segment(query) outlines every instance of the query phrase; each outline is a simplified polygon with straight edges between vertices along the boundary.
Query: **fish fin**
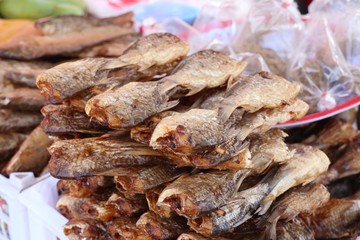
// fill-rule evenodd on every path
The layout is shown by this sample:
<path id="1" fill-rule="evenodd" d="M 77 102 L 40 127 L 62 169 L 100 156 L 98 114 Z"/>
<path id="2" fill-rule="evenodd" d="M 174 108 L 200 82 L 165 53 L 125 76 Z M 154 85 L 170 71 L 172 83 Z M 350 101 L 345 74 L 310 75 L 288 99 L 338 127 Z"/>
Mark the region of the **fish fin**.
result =
<path id="1" fill-rule="evenodd" d="M 240 187 L 244 179 L 250 174 L 250 170 L 246 169 L 240 169 L 242 170 L 238 170 L 238 174 L 241 174 L 241 176 L 238 181 L 235 189 L 237 190 L 233 193 L 235 194 L 237 191 L 238 193 L 238 190 Z"/>
<path id="2" fill-rule="evenodd" d="M 191 90 L 185 95 L 187 96 L 191 96 L 203 90 L 204 89 L 206 88 L 204 87 L 200 88 L 191 88 L 193 89 L 187 88 L 189 89 Z M 187 87 L 185 86 L 184 86 L 185 88 Z"/>
<path id="3" fill-rule="evenodd" d="M 233 77 L 235 76 L 230 75 L 232 76 L 229 76 L 227 83 L 227 89 L 231 88 L 231 86 L 238 80 Z"/>
<path id="4" fill-rule="evenodd" d="M 166 103 L 163 107 L 161 111 L 165 111 L 170 109 L 178 105 L 180 101 L 179 99 L 175 99 L 177 100 L 173 100 Z"/>
<path id="5" fill-rule="evenodd" d="M 272 204 L 275 199 L 275 196 L 271 194 L 270 194 L 264 198 L 261 203 L 261 205 L 256 212 L 257 213 L 259 214 L 257 215 L 264 215 L 268 210 Z"/>
<path id="6" fill-rule="evenodd" d="M 277 223 L 280 217 L 280 215 L 276 217 L 273 222 L 267 225 L 265 231 L 266 240 L 267 239 L 276 240 L 276 229 Z"/>
<path id="7" fill-rule="evenodd" d="M 235 110 L 237 107 L 234 105 L 229 105 L 225 106 L 221 106 L 218 110 L 218 116 L 220 120 L 220 121 L 225 122 L 229 119 L 231 115 Z"/>

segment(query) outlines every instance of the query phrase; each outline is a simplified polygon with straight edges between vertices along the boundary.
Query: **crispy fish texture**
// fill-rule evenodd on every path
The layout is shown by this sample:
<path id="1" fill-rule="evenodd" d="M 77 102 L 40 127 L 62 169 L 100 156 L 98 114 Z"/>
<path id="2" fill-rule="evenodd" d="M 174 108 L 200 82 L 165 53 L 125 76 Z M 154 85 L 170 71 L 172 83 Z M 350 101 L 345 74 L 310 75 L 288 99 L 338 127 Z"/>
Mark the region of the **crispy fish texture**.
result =
<path id="1" fill-rule="evenodd" d="M 84 239 L 93 240 L 110 240 L 112 239 L 107 230 L 105 223 L 95 219 L 82 217 L 78 217 L 80 218 L 75 218 L 70 220 L 64 227 L 64 233 L 66 237 L 70 240 L 80 240 Z"/>
<path id="2" fill-rule="evenodd" d="M 178 216 L 171 218 L 162 218 L 156 214 L 150 211 L 148 211 L 141 216 L 137 222 L 136 226 L 146 232 L 152 239 L 159 240 L 164 240 L 175 239 L 183 232 L 188 230 L 188 226 L 186 224 L 186 219 Z"/>
<path id="3" fill-rule="evenodd" d="M 87 114 L 102 123 L 112 128 L 133 127 L 156 113 L 164 111 L 173 107 L 179 103 L 178 98 L 184 96 L 188 96 L 193 95 L 206 88 L 213 88 L 222 85 L 228 80 L 238 76 L 242 72 L 244 63 L 236 61 L 221 53 L 215 52 L 211 50 L 205 50 L 196 53 L 190 56 L 183 61 L 177 69 L 174 74 L 170 75 L 155 83 L 130 83 L 116 89 L 98 95 L 89 100 L 85 109 Z"/>
<path id="4" fill-rule="evenodd" d="M 327 156 L 320 150 L 309 146 L 298 144 L 293 144 L 289 146 L 289 150 L 294 150 L 294 155 L 291 159 L 281 166 L 276 175 L 269 181 L 269 185 L 271 189 L 269 193 L 262 201 L 258 210 L 259 214 L 262 215 L 268 210 L 274 200 L 279 196 L 290 188 L 301 184 L 305 185 L 315 179 L 321 174 L 327 171 L 330 162 Z"/>
<path id="5" fill-rule="evenodd" d="M 22 88 L 18 88 L 11 92 L 3 93 L 0 94 L 0 108 L 9 108 L 14 110 L 27 111 L 39 111 L 42 107 L 46 105 L 47 101 L 46 101 L 45 97 L 43 97 L 38 89 Z"/>
<path id="6" fill-rule="evenodd" d="M 149 210 L 155 213 L 161 217 L 164 218 L 168 218 L 176 216 L 176 214 L 169 206 L 165 205 L 157 205 L 158 200 L 160 195 L 164 189 L 165 189 L 166 185 L 163 185 L 156 187 L 146 191 L 146 197 L 149 208 Z"/>
<path id="7" fill-rule="evenodd" d="M 14 172 L 26 172 L 28 171 L 36 173 L 34 174 L 39 174 L 47 164 L 50 156 L 47 149 L 52 143 L 52 141 L 41 128 L 42 127 L 38 127 L 33 130 L 22 144 L 20 148 L 3 169 L 3 174 L 8 175 Z"/>
<path id="8" fill-rule="evenodd" d="M 0 162 L 7 160 L 10 157 L 14 154 L 17 149 L 21 146 L 22 142 L 26 139 L 27 135 L 19 133 L 11 132 L 3 132 L 5 133 L 0 133 Z"/>
<path id="9" fill-rule="evenodd" d="M 98 196 L 104 194 L 108 189 L 113 190 L 114 182 L 112 177 L 102 176 L 94 176 L 90 177 L 72 180 L 65 180 L 63 179 L 58 182 L 57 185 L 58 190 L 63 194 L 66 194 L 72 197 L 80 198 L 93 196 Z"/>
<path id="10" fill-rule="evenodd" d="M 144 240 L 149 240 L 153 239 L 151 237 L 147 235 L 147 233 L 137 227 L 136 224 L 137 218 L 136 218 L 120 217 L 122 218 L 117 218 L 107 223 L 107 228 L 112 238 L 112 240 L 125 240 L 129 239 Z"/>
<path id="11" fill-rule="evenodd" d="M 153 165 L 159 163 L 165 163 L 167 162 L 166 158 L 162 157 L 160 153 L 153 150 L 148 147 L 138 143 L 129 142 L 125 142 L 117 140 L 97 138 L 87 138 L 83 139 L 62 140 L 55 142 L 49 149 L 51 156 L 49 167 L 50 173 L 57 178 L 73 178 L 97 175 L 107 175 L 112 176 L 122 171 L 128 172 L 132 170 L 131 167 L 137 167 L 147 165 Z"/>
<path id="12" fill-rule="evenodd" d="M 191 169 L 187 168 L 180 169 L 170 165 L 164 164 L 160 164 L 162 165 L 158 165 L 141 168 L 137 171 L 127 174 L 123 174 L 115 176 L 114 179 L 116 183 L 121 185 L 125 191 L 144 194 L 148 190 L 152 188 L 156 187 L 167 182 L 169 182 L 177 178 L 181 175 L 189 171 Z"/>
<path id="13" fill-rule="evenodd" d="M 296 98 L 300 90 L 300 86 L 292 83 L 283 78 L 268 72 L 260 72 L 252 76 L 240 80 L 232 85 L 232 87 L 226 92 L 219 111 L 219 115 L 223 121 L 227 120 L 236 108 L 241 107 L 250 112 L 255 112 L 262 108 L 275 108 L 287 103 Z"/>
<path id="14" fill-rule="evenodd" d="M 40 109 L 44 117 L 41 123 L 41 126 L 46 133 L 54 134 L 73 133 L 78 133 L 99 134 L 107 132 L 109 130 L 102 126 L 90 121 L 90 119 L 85 113 L 74 110 L 73 108 L 65 105 L 48 105 Z"/>
<path id="15" fill-rule="evenodd" d="M 236 192 L 244 178 L 248 175 L 248 170 L 230 171 L 220 171 L 214 170 L 209 172 L 190 175 L 179 178 L 166 187 L 159 197 L 158 202 L 159 206 L 163 204 L 169 206 L 179 214 L 191 218 L 197 217 L 226 203 L 229 198 Z"/>
<path id="16" fill-rule="evenodd" d="M 16 112 L 8 109 L 0 109 L 0 132 L 4 132 L 12 130 L 19 131 L 31 129 L 35 127 L 41 122 L 42 118 L 41 114 L 37 113 L 20 112 Z"/>
<path id="17" fill-rule="evenodd" d="M 267 237 L 270 239 L 277 239 L 276 232 L 277 232 L 276 227 L 279 220 L 285 220 L 287 221 L 295 219 L 299 214 L 311 214 L 315 212 L 317 208 L 321 207 L 327 203 L 330 199 L 330 195 L 325 186 L 320 184 L 308 184 L 310 185 L 298 187 L 293 189 L 284 195 L 274 206 L 270 215 L 267 220 L 267 221 L 272 224 L 268 226 L 267 231 Z"/>
<path id="18" fill-rule="evenodd" d="M 290 240 L 288 239 L 297 240 L 315 240 L 314 232 L 304 223 L 304 221 L 299 218 L 296 218 L 292 220 L 287 222 L 282 222 L 278 225 L 276 229 L 277 235 L 277 240 Z"/>
<path id="19" fill-rule="evenodd" d="M 344 237 L 350 237 L 355 238 L 359 234 L 360 224 L 359 220 L 360 216 L 360 198 L 359 194 L 352 197 L 337 199 L 332 199 L 324 206 L 316 210 L 315 214 L 313 216 L 309 216 L 306 220 L 315 233 L 315 237 L 321 239 L 336 239 Z"/>

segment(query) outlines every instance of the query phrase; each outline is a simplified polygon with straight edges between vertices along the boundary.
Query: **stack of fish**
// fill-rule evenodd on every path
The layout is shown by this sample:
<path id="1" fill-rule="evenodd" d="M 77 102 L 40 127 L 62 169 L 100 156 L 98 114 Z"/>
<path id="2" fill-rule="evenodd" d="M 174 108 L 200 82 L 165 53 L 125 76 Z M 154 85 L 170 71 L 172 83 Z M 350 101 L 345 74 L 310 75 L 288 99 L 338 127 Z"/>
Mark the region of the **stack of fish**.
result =
<path id="1" fill-rule="evenodd" d="M 31 171 L 38 175 L 43 171 L 50 157 L 47 149 L 52 142 L 40 127 L 37 127 L 43 118 L 39 110 L 48 103 L 46 99 L 36 87 L 36 78 L 42 72 L 54 66 L 56 61 L 62 58 L 77 57 L 75 58 L 100 56 L 107 57 L 119 56 L 134 41 L 140 36 L 132 28 L 132 13 L 113 18 L 105 19 L 98 19 L 91 17 L 67 16 L 41 19 L 15 35 L 7 36 L 11 29 L 3 29 L 0 37 L 2 41 L 0 45 L 0 58 L 0 169 L 3 175 L 8 175 L 14 172 Z M 33 60 L 41 57 L 49 57 L 45 60 Z"/>
<path id="2" fill-rule="evenodd" d="M 44 107 L 41 111 L 45 117 L 41 125 L 46 133 L 60 137 L 49 149 L 51 156 L 49 168 L 51 174 L 60 179 L 58 187 L 62 194 L 57 206 L 60 212 L 70 220 L 65 227 L 65 234 L 71 239 L 241 239 L 253 238 L 264 225 L 264 233 L 271 238 L 288 239 L 295 234 L 307 239 L 313 238 L 313 231 L 299 215 L 308 216 L 328 201 L 329 193 L 324 186 L 316 182 L 319 176 L 326 173 L 330 162 L 325 153 L 317 148 L 303 144 L 285 144 L 286 133 L 278 129 L 271 129 L 277 124 L 303 117 L 309 109 L 308 105 L 297 98 L 300 87 L 278 76 L 265 72 L 248 75 L 242 74 L 247 64 L 215 51 L 205 50 L 187 56 L 189 46 L 173 35 L 164 33 L 149 35 L 138 40 L 116 59 L 93 58 L 62 64 L 42 73 L 36 81 L 43 94 L 55 104 Z"/>

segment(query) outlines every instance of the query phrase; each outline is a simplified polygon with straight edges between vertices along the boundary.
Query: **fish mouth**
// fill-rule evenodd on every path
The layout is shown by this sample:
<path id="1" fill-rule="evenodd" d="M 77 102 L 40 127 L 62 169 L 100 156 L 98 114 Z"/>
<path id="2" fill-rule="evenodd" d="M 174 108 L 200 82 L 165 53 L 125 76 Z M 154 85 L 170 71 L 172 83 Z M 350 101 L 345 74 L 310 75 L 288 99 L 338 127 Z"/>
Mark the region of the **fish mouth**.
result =
<path id="1" fill-rule="evenodd" d="M 197 232 L 206 236 L 211 236 L 213 233 L 213 227 L 214 227 L 212 222 L 211 217 L 207 216 L 203 216 L 203 217 L 192 219 L 188 219 L 188 224 L 191 228 Z"/>
<path id="2" fill-rule="evenodd" d="M 101 104 L 99 99 L 90 99 L 86 105 L 85 107 L 85 111 L 87 115 L 91 117 L 91 121 L 103 126 L 116 129 L 122 129 L 123 126 L 122 126 L 124 122 L 117 116 L 114 116 L 107 112 L 105 108 Z"/>
<path id="3" fill-rule="evenodd" d="M 119 189 L 123 189 L 126 191 L 131 190 L 136 192 L 137 193 L 144 193 L 145 189 L 144 190 L 144 186 L 138 178 L 133 176 L 117 176 L 115 177 L 116 187 Z"/>
<path id="4" fill-rule="evenodd" d="M 199 215 L 199 209 L 197 205 L 185 195 L 183 194 L 175 194 L 164 199 L 164 203 L 170 206 L 171 209 L 175 211 L 180 215 L 188 217 L 195 217 Z"/>
<path id="5" fill-rule="evenodd" d="M 165 150 L 169 150 L 172 152 L 191 153 L 193 150 L 191 142 L 192 142 L 191 136 L 190 136 L 186 133 L 185 132 L 185 127 L 181 125 L 178 125 L 175 130 L 170 131 L 163 136 L 156 139 L 154 148 L 159 149 Z"/>

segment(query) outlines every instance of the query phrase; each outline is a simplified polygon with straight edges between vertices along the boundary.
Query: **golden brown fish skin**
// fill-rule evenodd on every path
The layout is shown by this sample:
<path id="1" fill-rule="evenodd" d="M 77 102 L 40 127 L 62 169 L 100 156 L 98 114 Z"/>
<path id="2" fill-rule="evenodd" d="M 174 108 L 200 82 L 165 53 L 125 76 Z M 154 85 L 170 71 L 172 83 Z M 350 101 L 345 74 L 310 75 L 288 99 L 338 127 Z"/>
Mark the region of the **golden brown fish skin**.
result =
<path id="1" fill-rule="evenodd" d="M 57 178 L 74 178 L 98 175 L 104 175 L 113 176 L 122 171 L 128 172 L 133 170 L 132 167 L 137 167 L 149 165 L 153 165 L 159 163 L 166 163 L 167 159 L 162 157 L 161 153 L 155 151 L 148 147 L 138 143 L 128 142 L 117 140 L 98 138 L 87 138 L 83 139 L 60 140 L 54 143 L 49 149 L 51 156 L 49 167 L 50 173 Z"/>
<path id="2" fill-rule="evenodd" d="M 97 198 L 106 191 L 113 190 L 114 186 L 114 182 L 112 177 L 102 176 L 93 176 L 95 177 L 80 178 L 82 179 L 67 180 L 61 179 L 57 184 L 58 189 L 62 194 L 66 194 L 72 197 L 80 198 L 85 197 L 89 197 L 95 195 Z"/>
<path id="3" fill-rule="evenodd" d="M 223 101 L 221 101 L 221 106 L 219 111 L 219 115 L 224 122 L 232 113 L 236 108 L 241 107 L 250 112 L 255 112 L 262 108 L 275 108 L 287 103 L 296 98 L 300 90 L 300 85 L 296 85 L 285 79 L 268 72 L 260 72 L 256 74 L 240 80 L 233 85 L 227 92 L 224 97 Z"/>
<path id="4" fill-rule="evenodd" d="M 188 172 L 190 172 L 190 168 L 186 168 L 180 169 L 170 165 L 164 164 L 159 165 L 151 166 L 142 168 L 132 173 L 120 175 L 115 176 L 114 179 L 116 183 L 121 185 L 125 191 L 137 193 L 145 194 L 145 191 L 158 186 L 167 182 L 169 182 Z"/>
<path id="5" fill-rule="evenodd" d="M 287 146 L 284 142 L 284 138 L 288 135 L 282 131 L 278 129 L 272 129 L 262 134 L 255 134 L 250 136 L 250 144 L 249 148 L 251 155 L 251 161 L 253 165 L 251 169 L 252 174 L 263 174 L 271 166 L 276 163 L 281 164 L 285 162 L 293 156 L 293 152 L 290 151 Z"/>
<path id="6" fill-rule="evenodd" d="M 22 144 L 19 149 L 16 153 L 10 160 L 7 164 L 2 171 L 5 175 L 15 172 L 26 172 L 28 171 L 36 173 L 34 174 L 39 174 L 47 164 L 50 157 L 47 148 L 52 144 L 52 140 L 48 138 L 45 132 L 39 126 L 30 133 L 27 138 Z"/>
<path id="7" fill-rule="evenodd" d="M 296 218 L 292 220 L 287 222 L 280 222 L 276 229 L 277 237 L 276 239 L 281 240 L 286 240 L 290 239 L 297 240 L 315 240 L 315 236 L 314 233 L 311 228 L 310 228 L 305 224 L 303 220 L 299 218 Z"/>
<path id="8" fill-rule="evenodd" d="M 277 225 L 279 220 L 283 220 L 287 221 L 295 219 L 299 214 L 311 214 L 315 212 L 317 208 L 321 207 L 327 203 L 330 198 L 330 194 L 324 185 L 314 183 L 306 186 L 297 187 L 288 192 L 276 202 L 272 209 L 271 213 L 267 220 L 270 224 L 267 228 L 266 232 L 268 239 L 277 239 L 276 232 Z"/>
<path id="9" fill-rule="evenodd" d="M 333 198 L 324 206 L 316 210 L 315 215 L 306 217 L 306 221 L 310 227 L 314 230 L 316 238 L 329 239 L 339 238 L 346 237 L 356 237 L 359 233 L 360 203 L 359 196 L 350 197 L 346 198 L 338 199 Z"/>
<path id="10" fill-rule="evenodd" d="M 95 219 L 82 217 L 78 217 L 80 218 L 75 218 L 70 220 L 64 227 L 64 233 L 66 237 L 70 240 L 79 240 L 83 239 L 94 240 L 110 240 L 112 239 L 110 235 L 108 234 L 105 223 Z"/>
<path id="11" fill-rule="evenodd" d="M 138 218 L 130 218 L 120 217 L 122 218 L 117 218 L 107 223 L 107 228 L 112 238 L 112 240 L 136 239 L 137 240 L 149 240 L 153 239 L 151 237 L 147 235 L 148 234 L 137 227 L 136 226 L 136 222 Z"/>
<path id="12" fill-rule="evenodd" d="M 18 88 L 14 90 L 15 91 L 0 94 L 0 108 L 7 108 L 15 110 L 24 111 L 39 111 L 42 107 L 46 105 L 47 103 L 46 99 L 43 97 L 38 89 L 22 88 Z"/>
<path id="13" fill-rule="evenodd" d="M 237 190 L 241 184 L 242 180 L 248 175 L 249 170 L 229 171 L 222 171 L 215 170 L 205 173 L 200 173 L 179 178 L 167 186 L 160 195 L 158 201 L 159 207 L 163 204 L 169 206 L 179 214 L 191 218 L 195 218 L 224 204 Z"/>
<path id="14" fill-rule="evenodd" d="M 142 213 L 149 209 L 148 208 L 146 200 L 145 195 L 138 196 L 137 198 L 131 199 L 126 198 L 123 194 L 119 193 L 113 193 L 107 201 L 106 205 L 114 205 L 119 213 L 120 215 L 127 216 L 137 216 Z"/>
<path id="15" fill-rule="evenodd" d="M 0 132 L 13 131 L 11 130 L 18 131 L 29 130 L 34 128 L 35 127 L 41 122 L 42 118 L 42 117 L 40 113 L 20 112 L 13 111 L 9 109 L 0 109 Z"/>
<path id="16" fill-rule="evenodd" d="M 19 133 L 11 132 L 3 132 L 5 133 L 0 133 L 0 162 L 2 162 L 6 160 L 13 155 L 16 151 L 21 145 L 24 140 L 26 139 L 27 135 Z"/>
<path id="17" fill-rule="evenodd" d="M 152 239 L 159 240 L 164 240 L 175 239 L 183 232 L 188 230 L 188 226 L 186 224 L 186 219 L 178 216 L 173 218 L 162 218 L 156 214 L 150 211 L 148 211 L 141 216 L 137 222 L 136 226 L 146 232 Z"/>
<path id="18" fill-rule="evenodd" d="M 166 185 L 163 185 L 156 187 L 146 191 L 146 197 L 149 208 L 149 210 L 155 213 L 161 217 L 164 218 L 170 218 L 176 216 L 176 214 L 169 206 L 163 205 L 157 205 L 158 200 L 160 195 L 164 189 L 165 189 Z"/>
<path id="19" fill-rule="evenodd" d="M 51 134 L 77 133 L 98 134 L 106 133 L 109 130 L 102 126 L 90 121 L 90 119 L 85 113 L 74 110 L 72 107 L 64 105 L 48 105 L 40 109 L 44 117 L 41 123 L 41 126 L 46 133 Z"/>
<path id="20" fill-rule="evenodd" d="M 300 144 L 289 144 L 289 149 L 294 152 L 294 156 L 289 160 L 285 163 L 281 165 L 275 176 L 269 181 L 269 183 L 271 190 L 267 196 L 263 199 L 258 210 L 257 210 L 261 216 L 269 209 L 273 201 L 280 195 L 288 190 L 289 188 L 297 186 L 301 184 L 305 185 L 314 180 L 323 173 L 327 171 L 330 162 L 327 156 L 319 149 L 304 145 Z"/>

